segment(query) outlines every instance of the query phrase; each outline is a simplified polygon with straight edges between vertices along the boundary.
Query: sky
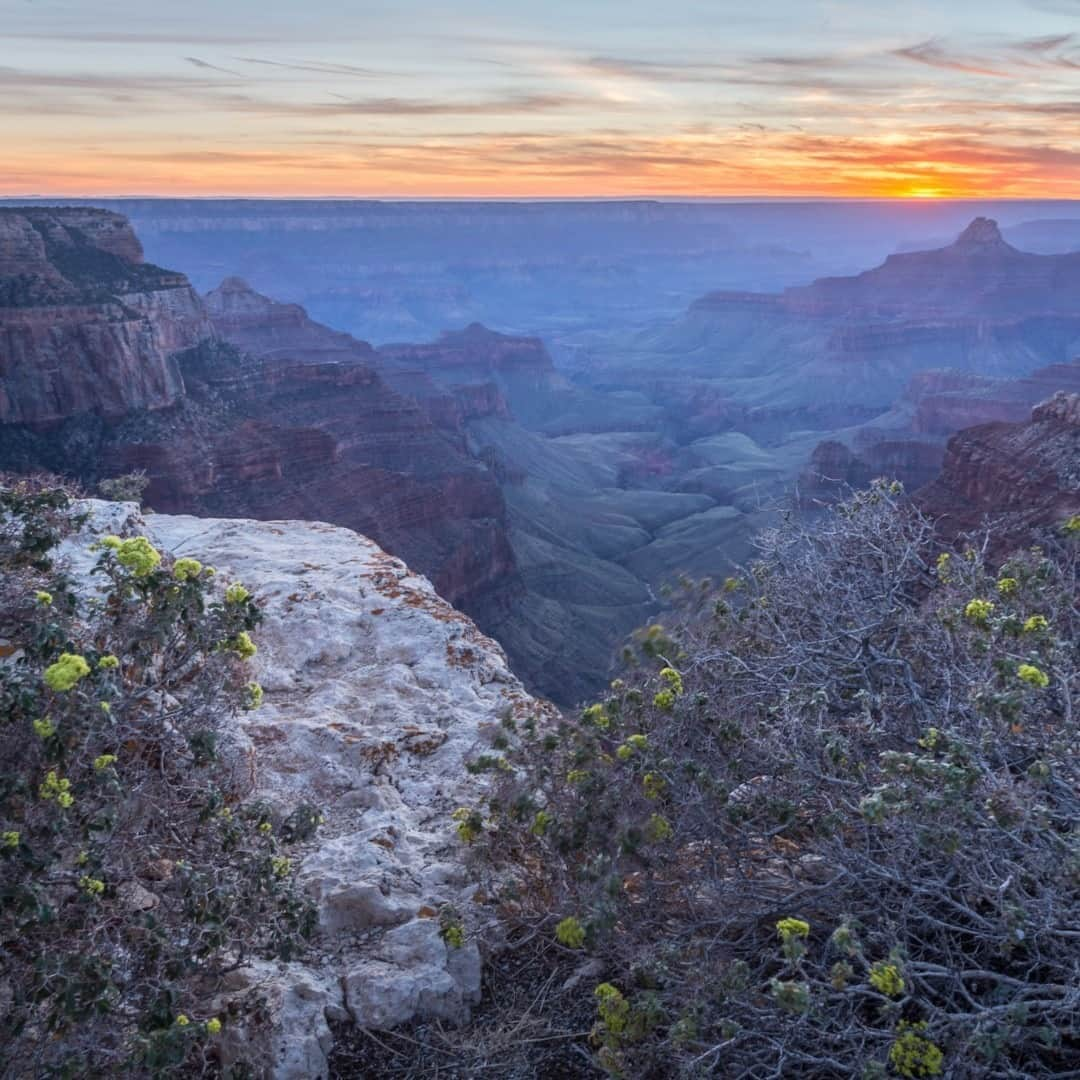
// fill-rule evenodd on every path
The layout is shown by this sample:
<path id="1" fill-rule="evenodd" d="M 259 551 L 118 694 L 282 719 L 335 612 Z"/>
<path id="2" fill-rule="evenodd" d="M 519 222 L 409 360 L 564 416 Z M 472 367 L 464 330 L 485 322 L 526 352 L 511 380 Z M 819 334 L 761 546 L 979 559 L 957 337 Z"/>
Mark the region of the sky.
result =
<path id="1" fill-rule="evenodd" d="M 716 196 L 825 197 L 1080 197 L 1080 0 L 528 0 L 396 0 L 291 0 L 0 0 L 0 195 L 204 195 L 446 197 Z"/>

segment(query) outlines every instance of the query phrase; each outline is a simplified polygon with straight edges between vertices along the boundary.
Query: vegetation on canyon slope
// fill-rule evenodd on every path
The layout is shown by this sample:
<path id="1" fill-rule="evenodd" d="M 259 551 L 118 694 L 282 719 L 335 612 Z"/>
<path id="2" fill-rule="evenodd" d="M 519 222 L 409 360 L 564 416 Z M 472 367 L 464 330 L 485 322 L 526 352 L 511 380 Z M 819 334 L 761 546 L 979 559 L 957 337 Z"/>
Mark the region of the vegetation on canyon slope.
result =
<path id="1" fill-rule="evenodd" d="M 244 796 L 250 784 L 248 752 L 237 739 L 232 714 L 258 705 L 262 690 L 244 672 L 261 612 L 242 585 L 214 588 L 213 570 L 188 557 L 171 561 L 142 538 L 103 537 L 90 589 L 67 574 L 56 547 L 79 520 L 67 491 L 45 483 L 23 481 L 0 485 L 0 780 L 0 1031 L 5 1076 L 157 1075 L 206 1066 L 228 1026 L 257 1002 L 214 1000 L 222 974 L 261 954 L 290 956 L 311 930 L 311 909 L 293 888 L 288 846 L 315 830 L 318 815 L 302 806 L 285 821 Z"/>
<path id="2" fill-rule="evenodd" d="M 613 1076 L 1070 1076 L 1080 1063 L 1080 882 L 1076 520 L 999 566 L 987 563 L 984 541 L 942 550 L 929 521 L 903 503 L 895 486 L 877 484 L 812 528 L 794 519 L 761 537 L 759 556 L 744 575 L 718 586 L 685 584 L 677 621 L 639 634 L 636 675 L 613 683 L 610 694 L 555 731 L 507 732 L 500 755 L 486 762 L 500 782 L 490 802 L 461 810 L 459 828 L 507 922 L 511 943 L 546 942 L 537 961 L 556 971 L 575 955 L 584 964 L 578 997 L 591 993 L 593 1061 Z M 575 996 L 546 991 L 536 997 L 570 1009 Z M 469 1075 L 460 1045 L 449 1059 Z"/>
<path id="3" fill-rule="evenodd" d="M 1080 1061 L 1080 890 L 1077 623 L 1078 521 L 1073 519 L 998 565 L 986 536 L 946 549 L 894 485 L 875 484 L 812 525 L 794 517 L 760 536 L 758 556 L 741 575 L 718 584 L 684 582 L 667 623 L 642 629 L 611 692 L 552 730 L 506 724 L 470 770 L 491 775 L 490 797 L 457 813 L 457 832 L 481 885 L 480 905 L 447 928 L 449 943 L 485 930 L 473 921 L 489 900 L 508 947 L 491 958 L 492 991 L 473 1025 L 454 1035 L 437 1025 L 341 1042 L 337 1075 L 510 1075 L 917 1077 L 1065 1076 Z M 0 1039 L 29 1076 L 217 1070 L 221 1041 L 251 1003 L 218 997 L 221 974 L 259 954 L 289 956 L 311 930 L 311 910 L 294 889 L 288 848 L 317 827 L 317 811 L 302 806 L 286 821 L 246 798 L 248 760 L 231 717 L 261 697 L 244 668 L 258 635 L 259 608 L 243 586 L 221 587 L 197 560 L 164 558 L 143 539 L 101 541 L 91 591 L 70 578 L 56 548 L 78 519 L 68 493 L 43 482 L 0 485 L 0 635 L 6 643 L 0 671 L 0 936 Z"/>

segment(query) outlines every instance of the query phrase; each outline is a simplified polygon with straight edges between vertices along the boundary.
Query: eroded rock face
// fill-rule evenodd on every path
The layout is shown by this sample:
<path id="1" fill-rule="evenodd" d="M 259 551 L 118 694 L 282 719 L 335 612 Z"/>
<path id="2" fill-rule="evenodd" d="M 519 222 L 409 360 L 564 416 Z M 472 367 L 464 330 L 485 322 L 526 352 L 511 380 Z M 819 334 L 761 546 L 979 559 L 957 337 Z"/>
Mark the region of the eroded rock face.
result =
<path id="1" fill-rule="evenodd" d="M 1019 379 L 992 378 L 968 372 L 928 371 L 913 377 L 903 395 L 889 411 L 818 446 L 800 481 L 801 494 L 812 499 L 831 499 L 877 475 L 901 480 L 911 492 L 933 482 L 940 472 L 948 438 L 963 429 L 1002 422 L 1012 424 L 1025 423 L 1031 416 L 1033 407 L 1057 393 L 1080 394 L 1080 359 L 1070 364 L 1049 365 Z"/>
<path id="2" fill-rule="evenodd" d="M 249 1046 L 244 1031 L 229 1032 L 234 1054 L 254 1053 L 265 1075 L 283 1080 L 324 1078 L 331 1041 L 326 1019 L 351 1019 L 368 1028 L 388 1027 L 421 1016 L 463 1021 L 480 994 L 480 953 L 474 940 L 457 949 L 444 943 L 436 916 L 443 904 L 467 911 L 472 896 L 450 814 L 458 807 L 478 799 L 483 781 L 467 772 L 464 762 L 487 749 L 508 718 L 550 720 L 550 707 L 530 697 L 509 669 L 502 649 L 438 596 L 430 583 L 358 533 L 317 522 L 222 520 L 156 514 L 144 519 L 132 505 L 90 501 L 88 527 L 65 546 L 77 577 L 86 578 L 93 559 L 86 549 L 95 536 L 115 531 L 147 535 L 159 549 L 214 565 L 223 579 L 242 581 L 260 599 L 266 617 L 255 636 L 260 650 L 251 665 L 265 692 L 263 707 L 237 721 L 250 745 L 257 796 L 284 809 L 304 800 L 317 804 L 328 819 L 300 864 L 299 877 L 318 908 L 321 931 L 313 955 L 301 963 L 256 965 L 235 975 L 227 994 L 259 993 L 265 998 L 276 1026 L 272 1040 Z"/>
<path id="3" fill-rule="evenodd" d="M 1032 409 L 1029 422 L 984 424 L 961 431 L 949 440 L 940 477 L 916 496 L 922 508 L 938 519 L 939 528 L 948 536 L 978 527 L 986 519 L 995 521 L 995 536 L 1001 550 L 1026 542 L 1033 529 L 1051 527 L 1072 514 L 1080 513 L 1080 395 L 1061 392 Z"/>
<path id="4" fill-rule="evenodd" d="M 114 418 L 136 409 L 162 409 L 175 403 L 183 393 L 183 383 L 172 355 L 212 335 L 211 326 L 186 278 L 143 263 L 141 246 L 124 217 L 109 212 L 80 208 L 0 210 L 0 422 L 42 426 L 87 413 Z"/>

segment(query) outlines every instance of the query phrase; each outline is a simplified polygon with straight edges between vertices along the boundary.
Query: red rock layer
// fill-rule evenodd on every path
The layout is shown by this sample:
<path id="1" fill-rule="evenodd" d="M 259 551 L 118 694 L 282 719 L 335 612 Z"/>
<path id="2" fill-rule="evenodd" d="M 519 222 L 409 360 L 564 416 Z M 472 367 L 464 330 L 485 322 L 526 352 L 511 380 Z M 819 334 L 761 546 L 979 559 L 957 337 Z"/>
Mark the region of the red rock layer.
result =
<path id="1" fill-rule="evenodd" d="M 990 423 L 966 429 L 949 439 L 940 477 L 916 495 L 917 504 L 936 518 L 943 533 L 951 536 L 977 527 L 985 520 L 995 521 L 998 550 L 1027 543 L 1034 529 L 1055 526 L 1070 515 L 1080 513 L 1080 394 L 1061 393 L 1034 408 L 1028 421 L 1020 423 Z"/>
<path id="2" fill-rule="evenodd" d="M 183 395 L 183 384 L 171 355 L 213 334 L 198 298 L 184 277 L 143 264 L 141 247 L 123 217 L 92 209 L 34 209 L 24 211 L 0 210 L 0 422 L 45 426 L 82 413 L 115 418 L 137 409 L 160 409 L 173 405 Z"/>

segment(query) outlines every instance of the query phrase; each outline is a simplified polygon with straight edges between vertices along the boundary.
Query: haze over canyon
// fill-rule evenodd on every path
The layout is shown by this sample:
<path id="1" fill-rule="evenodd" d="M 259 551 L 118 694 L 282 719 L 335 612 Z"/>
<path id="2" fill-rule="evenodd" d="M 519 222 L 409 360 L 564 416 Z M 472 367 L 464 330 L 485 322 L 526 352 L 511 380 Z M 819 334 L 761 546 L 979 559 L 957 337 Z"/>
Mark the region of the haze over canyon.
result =
<path id="1" fill-rule="evenodd" d="M 143 201 L 61 207 L 34 204 L 0 207 L 0 467 L 54 469 L 92 484 L 136 468 L 148 472 L 147 504 L 161 512 L 323 520 L 358 530 L 430 577 L 438 591 L 500 641 L 530 688 L 570 705 L 599 688 L 626 636 L 663 606 L 663 588 L 681 577 L 722 576 L 749 553 L 752 535 L 792 500 L 807 510 L 881 474 L 917 489 L 937 478 L 950 434 L 976 423 L 1021 421 L 1056 391 L 1080 391 L 1080 216 L 1066 204 L 999 206 L 1005 227 L 968 205 L 621 203 L 517 204 Z"/>

